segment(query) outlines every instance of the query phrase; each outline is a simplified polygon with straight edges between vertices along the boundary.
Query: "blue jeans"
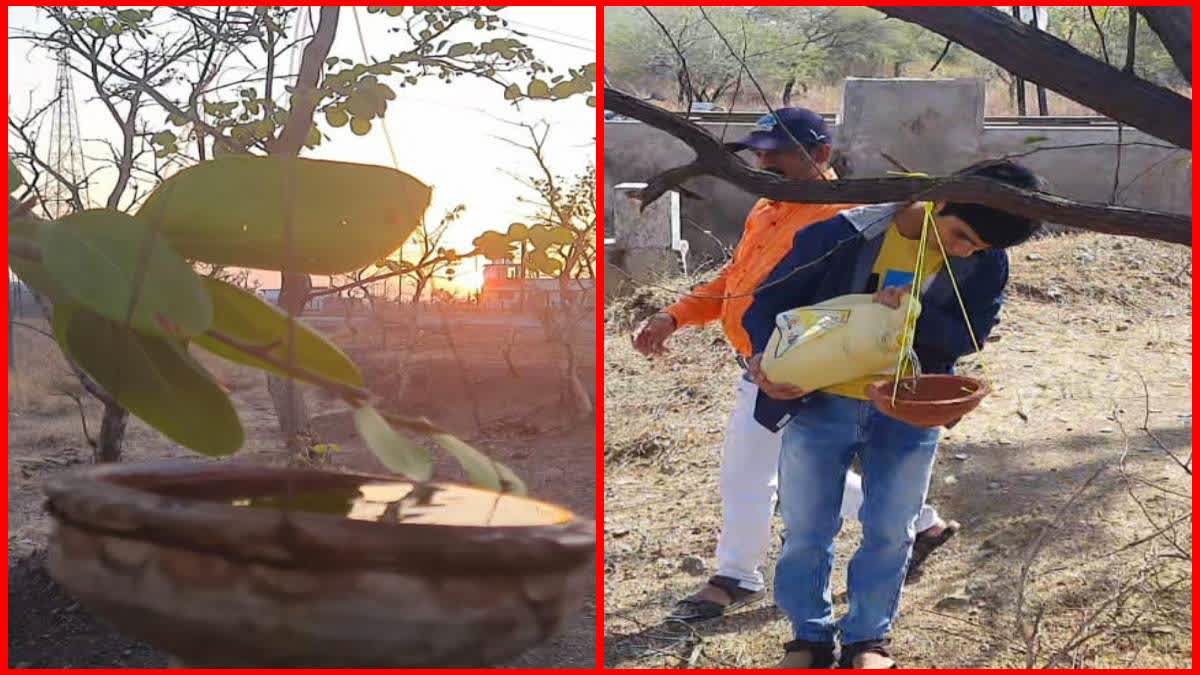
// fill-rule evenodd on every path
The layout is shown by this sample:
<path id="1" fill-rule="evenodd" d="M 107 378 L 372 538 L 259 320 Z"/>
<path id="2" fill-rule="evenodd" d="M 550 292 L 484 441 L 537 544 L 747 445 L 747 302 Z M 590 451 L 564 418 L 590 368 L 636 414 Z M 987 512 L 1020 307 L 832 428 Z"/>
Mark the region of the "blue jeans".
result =
<path id="1" fill-rule="evenodd" d="M 842 644 L 885 638 L 897 610 L 904 577 L 915 535 L 914 524 L 925 500 L 940 430 L 917 428 L 881 414 L 870 402 L 817 392 L 784 429 L 779 471 L 779 499 L 786 530 L 783 552 L 776 566 L 775 601 L 791 620 L 796 639 L 831 643 L 839 630 Z M 849 612 L 835 625 L 829 578 L 834 557 L 834 538 L 841 526 L 840 508 L 846 474 L 856 453 L 861 461 L 864 501 L 860 513 L 863 540 L 848 566 Z"/>

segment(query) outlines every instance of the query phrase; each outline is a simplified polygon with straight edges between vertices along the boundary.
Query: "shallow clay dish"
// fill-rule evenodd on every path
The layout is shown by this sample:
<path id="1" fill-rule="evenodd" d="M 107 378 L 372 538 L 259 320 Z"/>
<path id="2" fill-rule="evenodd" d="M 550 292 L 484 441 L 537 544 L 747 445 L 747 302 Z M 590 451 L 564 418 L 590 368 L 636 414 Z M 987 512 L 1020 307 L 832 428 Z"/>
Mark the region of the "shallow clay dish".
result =
<path id="1" fill-rule="evenodd" d="M 962 417 L 978 406 L 980 402 L 991 390 L 988 384 L 972 378 L 954 375 L 930 374 L 901 380 L 894 406 L 892 400 L 894 380 L 879 381 L 868 386 L 867 395 L 880 411 L 889 416 L 914 426 L 923 427 L 952 426 Z"/>
<path id="2" fill-rule="evenodd" d="M 392 477 L 206 462 L 103 465 L 51 480 L 46 486 L 47 508 L 56 520 L 47 563 L 51 575 L 84 605 L 128 635 L 145 640 L 190 667 L 356 667 L 479 666 L 504 662 L 551 635 L 582 603 L 592 573 L 595 539 L 594 524 L 561 508 L 533 500 L 450 485 L 399 483 Z M 462 515 L 461 504 L 485 501 L 496 508 L 455 523 L 429 515 Z M 299 503 L 296 495 L 317 495 L 321 498 Z"/>

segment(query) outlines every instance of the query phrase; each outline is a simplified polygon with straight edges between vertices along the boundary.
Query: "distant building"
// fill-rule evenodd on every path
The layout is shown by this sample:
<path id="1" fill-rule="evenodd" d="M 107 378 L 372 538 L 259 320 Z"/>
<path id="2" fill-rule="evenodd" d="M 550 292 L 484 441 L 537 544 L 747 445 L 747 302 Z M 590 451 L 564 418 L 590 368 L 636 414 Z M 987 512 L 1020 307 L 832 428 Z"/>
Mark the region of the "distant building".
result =
<path id="1" fill-rule="evenodd" d="M 560 288 L 559 279 L 543 278 L 520 278 L 520 266 L 507 259 L 483 266 L 483 285 L 479 294 L 479 305 L 486 307 L 495 307 L 508 309 L 535 308 L 560 305 L 566 300 L 572 302 L 579 300 L 586 304 L 595 303 L 595 280 L 590 278 L 569 280 L 565 296 Z"/>

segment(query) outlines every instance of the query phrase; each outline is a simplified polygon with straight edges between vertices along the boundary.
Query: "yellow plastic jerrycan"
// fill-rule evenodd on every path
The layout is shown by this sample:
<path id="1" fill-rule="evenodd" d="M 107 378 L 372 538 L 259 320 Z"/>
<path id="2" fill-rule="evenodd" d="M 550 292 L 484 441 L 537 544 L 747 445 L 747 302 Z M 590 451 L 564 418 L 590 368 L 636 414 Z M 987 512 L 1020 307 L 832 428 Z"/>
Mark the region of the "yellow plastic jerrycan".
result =
<path id="1" fill-rule="evenodd" d="M 920 312 L 920 302 L 905 295 L 896 310 L 874 302 L 871 294 L 852 294 L 837 297 L 811 306 L 788 310 L 777 315 L 775 328 L 764 352 L 761 365 L 764 374 L 772 382 L 789 384 L 811 391 L 895 368 L 899 356 L 909 303 L 915 304 L 910 322 L 914 323 Z"/>

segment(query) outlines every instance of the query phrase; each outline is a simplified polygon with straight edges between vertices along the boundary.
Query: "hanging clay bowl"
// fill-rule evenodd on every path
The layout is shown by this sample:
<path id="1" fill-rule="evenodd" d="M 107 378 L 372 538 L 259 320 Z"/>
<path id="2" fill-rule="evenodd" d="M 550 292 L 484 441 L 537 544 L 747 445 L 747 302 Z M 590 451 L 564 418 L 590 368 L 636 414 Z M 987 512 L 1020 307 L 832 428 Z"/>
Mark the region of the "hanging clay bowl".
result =
<path id="1" fill-rule="evenodd" d="M 48 557 L 49 574 L 89 609 L 129 635 L 147 641 L 188 667 L 474 667 L 505 662 L 553 634 L 580 606 L 593 572 L 594 524 L 552 504 L 455 485 L 400 482 L 391 477 L 205 462 L 104 465 L 55 479 L 46 485 L 47 507 L 56 521 Z"/>
<path id="2" fill-rule="evenodd" d="M 896 392 L 894 405 L 892 400 L 895 380 L 878 381 L 868 386 L 867 393 L 870 399 L 881 412 L 895 419 L 920 427 L 954 426 L 958 420 L 978 406 L 980 402 L 991 390 L 987 383 L 968 377 L 939 374 L 931 374 L 902 379 Z"/>

